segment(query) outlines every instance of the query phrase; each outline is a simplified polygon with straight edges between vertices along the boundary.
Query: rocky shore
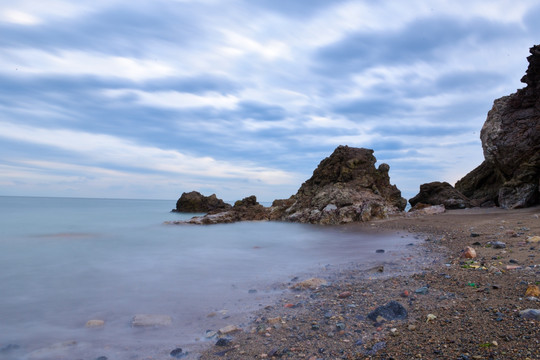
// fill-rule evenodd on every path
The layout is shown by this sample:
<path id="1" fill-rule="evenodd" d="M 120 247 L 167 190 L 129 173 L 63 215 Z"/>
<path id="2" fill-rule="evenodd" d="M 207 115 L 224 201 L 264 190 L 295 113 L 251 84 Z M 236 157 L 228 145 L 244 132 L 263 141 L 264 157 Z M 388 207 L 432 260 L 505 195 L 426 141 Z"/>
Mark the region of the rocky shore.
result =
<path id="1" fill-rule="evenodd" d="M 213 346 L 201 355 L 200 359 L 501 359 L 540 359 L 540 296 L 538 288 L 540 281 L 540 208 L 508 210 L 496 209 L 472 209 L 456 210 L 436 215 L 399 216 L 367 223 L 363 226 L 380 231 L 399 231 L 402 236 L 421 237 L 423 242 L 408 260 L 413 265 L 401 267 L 408 272 L 387 277 L 385 268 L 369 271 L 349 269 L 319 283 L 313 280 L 302 285 L 303 279 L 295 279 L 289 284 L 292 289 L 279 302 L 260 311 L 253 322 L 230 334 L 219 335 Z M 463 257 L 466 246 L 474 249 L 475 257 Z"/>

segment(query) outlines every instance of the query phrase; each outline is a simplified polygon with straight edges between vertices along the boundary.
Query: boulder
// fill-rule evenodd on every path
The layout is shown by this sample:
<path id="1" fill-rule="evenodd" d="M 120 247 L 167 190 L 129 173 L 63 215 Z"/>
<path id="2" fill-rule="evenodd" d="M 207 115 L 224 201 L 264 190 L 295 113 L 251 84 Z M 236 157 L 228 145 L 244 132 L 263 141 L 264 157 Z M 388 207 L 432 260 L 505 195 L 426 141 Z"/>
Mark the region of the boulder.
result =
<path id="1" fill-rule="evenodd" d="M 207 215 L 199 217 L 195 217 L 189 220 L 188 223 L 195 224 L 203 224 L 205 225 L 223 223 L 230 223 L 242 221 L 253 221 L 270 220 L 270 209 L 258 203 L 256 197 L 252 195 L 241 200 L 236 201 L 233 207 L 227 210 L 207 214 Z"/>
<path id="2" fill-rule="evenodd" d="M 388 173 L 390 168 L 387 164 L 382 164 L 375 169 L 376 158 L 372 155 L 374 150 L 344 146 L 339 146 L 329 157 L 323 160 L 314 171 L 312 177 L 302 184 L 299 190 L 293 197 L 294 202 L 289 206 L 290 202 L 275 212 L 280 214 L 281 220 L 295 222 L 325 224 L 337 224 L 364 221 L 368 221 L 374 218 L 384 218 L 391 214 L 403 211 L 406 205 L 406 200 L 401 197 L 401 193 L 395 185 L 391 185 Z"/>
<path id="3" fill-rule="evenodd" d="M 529 65 L 525 76 L 520 80 L 528 86 L 513 94 L 495 100 L 492 108 L 489 112 L 480 134 L 485 160 L 482 164 L 456 183 L 456 188 L 477 203 L 487 205 L 495 204 L 504 208 L 519 208 L 531 206 L 540 203 L 540 49 L 540 45 L 535 45 L 530 50 L 531 55 L 527 58 Z"/>
<path id="4" fill-rule="evenodd" d="M 420 203 L 430 205 L 444 205 L 445 209 L 460 209 L 467 208 L 471 206 L 470 200 L 447 182 L 430 182 L 432 183 L 421 184 L 419 193 L 414 197 L 409 200 L 410 203 L 413 207 Z"/>
<path id="5" fill-rule="evenodd" d="M 174 212 L 203 213 L 218 212 L 225 211 L 233 206 L 226 203 L 222 200 L 218 198 L 215 194 L 209 196 L 205 196 L 196 191 L 193 191 L 188 193 L 184 192 L 178 200 L 176 204 L 176 209 L 171 210 Z"/>

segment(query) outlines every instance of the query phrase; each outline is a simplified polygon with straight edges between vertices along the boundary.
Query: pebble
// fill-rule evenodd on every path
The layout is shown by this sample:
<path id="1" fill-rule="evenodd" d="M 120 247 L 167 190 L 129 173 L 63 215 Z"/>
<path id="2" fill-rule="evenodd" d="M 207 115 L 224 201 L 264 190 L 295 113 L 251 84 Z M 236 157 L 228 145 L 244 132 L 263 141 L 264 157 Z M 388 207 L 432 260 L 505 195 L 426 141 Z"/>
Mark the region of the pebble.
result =
<path id="1" fill-rule="evenodd" d="M 470 258 L 468 259 L 476 258 L 477 256 L 475 249 L 471 247 L 468 246 L 464 248 L 461 256 L 464 258 Z"/>
<path id="2" fill-rule="evenodd" d="M 496 242 L 491 242 L 492 247 L 495 249 L 502 249 L 506 248 L 506 243 L 498 241 L 494 241 Z"/>
<path id="3" fill-rule="evenodd" d="M 415 293 L 424 295 L 428 293 L 429 290 L 427 286 L 424 286 L 415 290 Z"/>
<path id="4" fill-rule="evenodd" d="M 540 288 L 536 285 L 531 285 L 533 284 L 529 285 L 525 293 L 525 297 L 540 297 Z"/>
<path id="5" fill-rule="evenodd" d="M 179 359 L 188 355 L 188 353 L 187 352 L 183 352 L 183 349 L 179 348 L 176 348 L 170 352 L 170 356 L 175 358 Z"/>
<path id="6" fill-rule="evenodd" d="M 133 327 L 148 327 L 169 326 L 172 324 L 172 318 L 167 315 L 143 314 L 138 314 L 133 317 L 132 324 Z"/>
<path id="7" fill-rule="evenodd" d="M 231 344 L 231 340 L 228 338 L 219 338 L 215 345 L 217 346 L 221 346 L 222 347 L 227 346 Z"/>
<path id="8" fill-rule="evenodd" d="M 377 248 L 376 253 L 383 253 L 386 251 L 383 249 L 378 249 Z"/>
<path id="9" fill-rule="evenodd" d="M 225 327 L 220 329 L 219 330 L 218 332 L 223 335 L 225 335 L 240 331 L 242 330 L 238 327 L 234 325 L 229 325 Z"/>
<path id="10" fill-rule="evenodd" d="M 338 296 L 338 298 L 343 299 L 350 297 L 353 294 L 349 291 L 347 291 L 340 293 Z"/>
<path id="11" fill-rule="evenodd" d="M 525 309 L 527 310 L 520 311 L 520 316 L 523 318 L 527 319 L 540 320 L 540 310 L 538 309 Z"/>
<path id="12" fill-rule="evenodd" d="M 105 325 L 105 321 L 104 320 L 100 320 L 94 319 L 96 320 L 90 320 L 86 322 L 85 327 L 88 328 L 95 328 L 102 327 Z"/>

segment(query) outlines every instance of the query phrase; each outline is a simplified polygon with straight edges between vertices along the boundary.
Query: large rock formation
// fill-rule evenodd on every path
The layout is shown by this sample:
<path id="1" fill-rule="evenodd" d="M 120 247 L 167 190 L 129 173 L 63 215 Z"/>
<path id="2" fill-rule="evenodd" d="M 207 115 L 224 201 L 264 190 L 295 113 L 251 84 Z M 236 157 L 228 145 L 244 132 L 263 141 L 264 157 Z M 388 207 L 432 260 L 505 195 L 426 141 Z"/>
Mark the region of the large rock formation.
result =
<path id="1" fill-rule="evenodd" d="M 234 207 L 218 212 L 214 212 L 202 217 L 195 217 L 187 222 L 194 224 L 207 224 L 224 223 L 249 220 L 271 220 L 325 224 L 337 224 L 361 221 L 367 221 L 373 218 L 384 218 L 393 213 L 403 211 L 406 205 L 406 199 L 401 197 L 401 193 L 395 185 L 391 185 L 388 173 L 390 167 L 386 164 L 380 164 L 379 169 L 375 168 L 376 159 L 373 155 L 373 150 L 343 146 L 338 146 L 332 155 L 321 162 L 310 179 L 303 183 L 296 195 L 284 200 L 275 200 L 270 208 L 265 208 L 257 202 L 255 196 L 251 196 L 235 203 Z"/>
<path id="2" fill-rule="evenodd" d="M 481 131 L 482 144 L 485 160 L 482 164 L 456 183 L 456 188 L 478 204 L 495 204 L 505 208 L 515 208 L 531 206 L 540 202 L 539 190 L 540 184 L 540 44 L 530 48 L 529 64 L 526 74 L 520 81 L 528 85 L 513 94 L 496 100 Z"/>
<path id="3" fill-rule="evenodd" d="M 379 169 L 375 168 L 376 159 L 373 155 L 373 150 L 343 146 L 338 146 L 331 156 L 321 161 L 311 178 L 304 182 L 296 194 L 281 207 L 281 220 L 308 223 L 335 224 L 369 220 L 373 218 L 383 218 L 393 213 L 403 211 L 406 205 L 406 199 L 401 197 L 401 193 L 395 185 L 391 185 L 388 173 L 390 167 L 386 164 L 380 164 Z"/>
<path id="4" fill-rule="evenodd" d="M 176 209 L 171 210 L 174 212 L 201 213 L 217 212 L 226 210 L 231 208 L 232 206 L 226 203 L 222 200 L 218 198 L 213 194 L 209 196 L 205 196 L 196 191 L 193 191 L 188 193 L 184 192 L 178 200 L 176 204 Z"/>
<path id="5" fill-rule="evenodd" d="M 422 184 L 420 187 L 420 192 L 414 197 L 409 200 L 410 204 L 414 207 L 418 204 L 435 205 L 443 205 L 447 209 L 461 209 L 470 207 L 470 200 L 458 191 L 447 182 L 432 182 L 430 183 Z"/>

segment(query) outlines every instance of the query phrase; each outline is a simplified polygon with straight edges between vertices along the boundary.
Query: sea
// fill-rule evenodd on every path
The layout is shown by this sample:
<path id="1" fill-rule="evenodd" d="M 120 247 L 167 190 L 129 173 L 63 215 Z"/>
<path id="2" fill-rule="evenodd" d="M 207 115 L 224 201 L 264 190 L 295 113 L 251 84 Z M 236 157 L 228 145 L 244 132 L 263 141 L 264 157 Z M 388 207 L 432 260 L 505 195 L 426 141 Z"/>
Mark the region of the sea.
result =
<path id="1" fill-rule="evenodd" d="M 75 198 L 16 197 L 0 196 L 0 359 L 91 359 L 167 359 L 172 350 L 182 348 L 184 353 L 212 344 L 216 339 L 206 336 L 227 325 L 246 326 L 250 313 L 275 302 L 288 288 L 288 284 L 314 276 L 325 277 L 333 271 L 356 263 L 367 267 L 403 253 L 411 239 L 395 234 L 377 234 L 351 226 L 324 226 L 278 222 L 246 222 L 216 225 L 167 225 L 166 221 L 187 219 L 197 214 L 170 213 L 176 201 Z M 169 326 L 133 327 L 132 320 L 138 314 L 163 315 L 173 320 Z M 95 328 L 85 327 L 89 320 L 103 320 L 105 325 Z"/>

